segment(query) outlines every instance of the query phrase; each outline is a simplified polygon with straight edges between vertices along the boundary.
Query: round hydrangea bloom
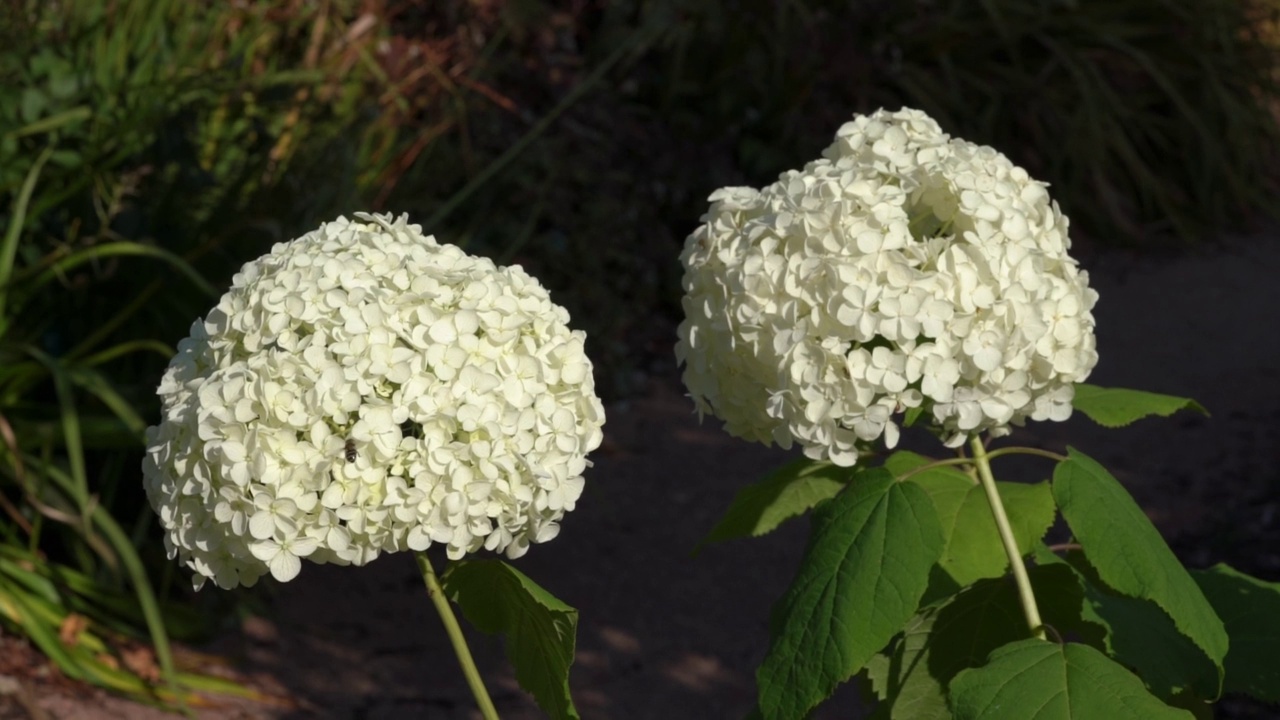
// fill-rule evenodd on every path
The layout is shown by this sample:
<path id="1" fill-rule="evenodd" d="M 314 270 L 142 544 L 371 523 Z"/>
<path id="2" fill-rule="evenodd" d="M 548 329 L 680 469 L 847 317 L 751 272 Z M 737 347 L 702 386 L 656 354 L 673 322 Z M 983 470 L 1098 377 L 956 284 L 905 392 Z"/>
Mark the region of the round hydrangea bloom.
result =
<path id="1" fill-rule="evenodd" d="M 762 189 L 724 188 L 711 195 L 711 208 L 684 247 L 684 312 L 676 353 L 684 368 L 683 379 L 700 411 L 721 417 L 731 435 L 787 447 L 797 441 L 810 457 L 848 466 L 857 462 L 857 445 L 883 437 L 890 448 L 897 443 L 899 417 L 913 407 L 930 418 L 951 447 L 978 433 L 1004 434 L 1028 418 L 1062 420 L 1070 415 L 1073 385 L 1086 377 L 1097 361 L 1091 311 L 1097 296 L 1068 252 L 1067 221 L 1041 184 L 994 149 L 950 138 L 923 112 L 906 109 L 857 117 L 842 127 L 822 158 Z"/>
<path id="2" fill-rule="evenodd" d="M 267 571 L 283 582 L 297 575 L 301 559 L 360 566 L 387 552 L 445 544 L 452 559 L 483 548 L 515 557 L 558 534 L 558 522 L 580 497 L 587 454 L 601 444 L 604 417 L 581 332 L 567 329 L 568 315 L 520 266 L 502 268 L 424 235 L 404 218 L 358 214 L 359 222 L 340 218 L 243 266 L 216 307 L 183 340 L 161 383 L 162 422 L 147 431 L 148 452 L 143 465 L 146 492 L 164 527 L 166 549 L 194 571 L 197 589 L 209 578 L 223 588 L 252 584 Z"/>

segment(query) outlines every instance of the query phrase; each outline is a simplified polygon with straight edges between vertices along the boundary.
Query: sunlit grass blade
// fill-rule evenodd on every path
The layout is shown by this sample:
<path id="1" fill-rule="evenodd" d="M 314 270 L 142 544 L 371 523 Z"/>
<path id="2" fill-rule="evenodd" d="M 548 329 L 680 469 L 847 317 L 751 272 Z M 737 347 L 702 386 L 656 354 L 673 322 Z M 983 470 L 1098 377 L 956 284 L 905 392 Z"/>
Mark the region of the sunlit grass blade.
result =
<path id="1" fill-rule="evenodd" d="M 56 629 L 49 626 L 40 616 L 39 610 L 32 606 L 30 597 L 14 587 L 0 588 L 0 611 L 8 621 L 12 623 L 27 637 L 68 676 L 77 679 L 84 679 L 84 674 L 80 665 L 64 647 L 57 635 Z"/>
<path id="2" fill-rule="evenodd" d="M 165 681 L 176 695 L 181 692 L 176 679 L 172 651 L 157 600 L 140 558 L 128 537 L 108 512 L 100 506 L 94 505 L 91 512 L 93 524 L 106 538 L 119 558 L 136 594 Z M 66 492 L 74 492 L 74 481 L 55 467 L 47 465 L 44 469 L 47 476 Z"/>

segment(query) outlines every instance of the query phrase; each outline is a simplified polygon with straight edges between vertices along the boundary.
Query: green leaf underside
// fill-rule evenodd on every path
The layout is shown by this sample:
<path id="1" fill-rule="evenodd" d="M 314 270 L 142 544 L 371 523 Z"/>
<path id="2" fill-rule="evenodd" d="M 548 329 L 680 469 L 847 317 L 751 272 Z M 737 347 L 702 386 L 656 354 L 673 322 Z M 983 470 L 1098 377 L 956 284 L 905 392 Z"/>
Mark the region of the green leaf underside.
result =
<path id="1" fill-rule="evenodd" d="M 951 720 L 945 689 L 954 676 L 962 670 L 981 665 L 992 651 L 1005 644 L 1028 637 L 1015 583 L 1009 577 L 979 581 L 942 605 L 928 608 L 914 616 L 888 653 L 879 653 L 867 667 L 874 692 L 885 702 L 878 710 L 878 716 L 898 720 Z M 1064 565 L 1030 568 L 1029 575 L 1045 624 L 1056 627 L 1079 625 L 1083 594 L 1074 573 Z"/>
<path id="2" fill-rule="evenodd" d="M 1069 457 L 1057 465 L 1054 472 L 1052 489 L 1064 518 L 1081 546 L 1084 554 L 1102 582 L 1119 594 L 1152 601 L 1170 615 L 1179 632 L 1191 639 L 1216 666 L 1219 685 L 1222 678 L 1222 663 L 1227 653 L 1228 639 L 1223 624 L 1203 593 L 1123 486 L 1098 463 L 1070 447 Z"/>
<path id="3" fill-rule="evenodd" d="M 945 542 L 933 505 L 926 493 L 913 483 L 897 483 L 889 472 L 879 467 L 860 474 L 858 481 L 814 512 L 811 537 L 796 578 L 774 609 L 771 644 L 758 673 L 760 709 L 765 720 L 800 718 L 858 671 L 903 628 L 916 610 L 927 583 L 930 568 L 940 556 Z"/>
<path id="4" fill-rule="evenodd" d="M 984 578 L 999 577 L 1008 571 L 1009 563 L 984 490 L 960 472 L 940 473 L 928 471 L 911 477 L 909 482 L 915 482 L 924 488 L 934 502 L 946 539 L 946 548 L 938 564 L 960 588 Z M 1025 556 L 1043 537 L 1055 519 L 1056 511 L 1052 492 L 1048 482 L 1029 484 L 999 482 L 997 486 L 1020 551 Z"/>
<path id="5" fill-rule="evenodd" d="M 478 559 L 453 562 L 441 579 L 445 591 L 470 623 L 486 634 L 501 633 L 505 638 L 506 656 L 513 667 L 520 686 L 533 695 L 540 708 L 555 720 L 580 718 L 570 695 L 568 678 L 575 651 L 577 620 L 577 611 L 559 600 L 514 568 L 499 560 Z"/>
<path id="6" fill-rule="evenodd" d="M 1110 592 L 1081 552 L 1066 553 L 1063 564 L 1074 569 L 1086 599 L 1081 617 L 1088 622 L 1106 629 L 1105 640 L 1097 647 L 1141 676 L 1153 693 L 1171 703 L 1177 694 L 1190 690 L 1200 697 L 1213 697 L 1218 694 L 1220 681 L 1219 669 L 1193 641 L 1178 630 L 1170 616 L 1151 600 L 1122 596 Z"/>
<path id="7" fill-rule="evenodd" d="M 820 503 L 834 496 L 847 485 L 857 471 L 826 462 L 802 458 L 778 468 L 760 481 L 751 484 L 740 490 L 719 522 L 699 544 L 699 549 L 707 544 L 742 537 L 755 537 L 768 533 L 787 520 L 801 515 Z"/>
<path id="8" fill-rule="evenodd" d="M 1058 644 L 1029 638 L 994 650 L 985 666 L 966 670 L 957 675 L 950 685 L 951 705 L 957 720 L 1194 720 L 1192 713 L 1170 707 L 1148 693 L 1139 678 L 1092 647 L 1075 643 Z"/>
<path id="9" fill-rule="evenodd" d="M 1198 412 L 1207 416 L 1209 412 L 1195 400 L 1135 390 L 1116 388 L 1103 388 L 1082 383 L 1075 385 L 1073 407 L 1100 425 L 1109 428 L 1123 427 L 1137 420 L 1154 415 L 1168 417 L 1181 410 Z"/>
<path id="10" fill-rule="evenodd" d="M 1268 702 L 1280 702 L 1280 584 L 1265 582 L 1239 572 L 1224 564 L 1220 564 L 1208 570 L 1192 571 L 1192 576 L 1224 622 L 1230 641 L 1230 649 L 1226 658 L 1224 691 L 1243 693 Z"/>

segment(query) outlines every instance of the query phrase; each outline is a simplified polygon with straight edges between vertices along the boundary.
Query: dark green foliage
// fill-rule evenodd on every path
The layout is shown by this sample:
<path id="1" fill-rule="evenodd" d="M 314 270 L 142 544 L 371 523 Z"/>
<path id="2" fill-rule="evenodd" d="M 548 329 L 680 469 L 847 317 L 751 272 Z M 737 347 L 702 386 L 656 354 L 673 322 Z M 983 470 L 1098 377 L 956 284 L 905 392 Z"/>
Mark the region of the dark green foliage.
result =
<path id="1" fill-rule="evenodd" d="M 846 489 L 815 509 L 812 534 L 797 576 L 772 611 L 770 647 L 757 673 L 761 713 L 768 719 L 802 717 L 833 692 L 837 686 L 862 669 L 905 625 L 917 610 L 928 583 L 929 570 L 941 555 L 946 540 L 931 499 L 917 484 L 896 481 L 888 471 L 878 468 L 861 472 Z"/>
<path id="2" fill-rule="evenodd" d="M 468 621 L 485 633 L 504 635 L 507 657 L 522 688 L 532 694 L 543 711 L 554 720 L 579 720 L 580 716 L 570 695 L 569 672 L 575 656 L 576 634 L 578 613 L 507 563 L 490 559 L 472 559 L 452 563 L 443 578 L 443 587 L 449 598 L 457 604 Z"/>
<path id="3" fill-rule="evenodd" d="M 223 280 L 231 268 L 261 252 L 264 232 L 253 238 L 248 215 L 255 205 L 279 201 L 289 160 L 318 150 L 298 138 L 323 139 L 327 109 L 306 105 L 295 91 L 332 77 L 332 69 L 303 59 L 316 16 L 278 22 L 265 12 L 177 0 L 108 2 L 76 0 L 66 3 L 6 2 L 4 51 L 0 53 L 0 446 L 0 551 L 11 560 L 0 568 L 0 626 L 31 638 L 65 673 L 153 703 L 183 703 L 189 689 L 241 690 L 181 672 L 173 660 L 167 637 L 196 638 L 215 629 L 228 597 L 206 592 L 197 606 L 183 607 L 188 583 L 150 537 L 152 517 L 139 483 L 143 429 L 157 416 L 154 389 L 174 343 L 218 296 L 207 276 Z M 157 684 L 120 669 L 119 653 L 138 636 L 152 641 L 162 682 Z M 306 205 L 286 203 L 278 217 L 286 222 Z M 78 622 L 88 623 L 82 633 L 66 634 Z"/>
<path id="4" fill-rule="evenodd" d="M 997 148 L 1053 187 L 1052 192 L 1079 231 L 1105 245 L 1149 245 L 1172 236 L 1195 242 L 1238 221 L 1240 209 L 1267 210 L 1276 188 L 1276 23 L 1280 8 L 1273 0 L 1068 0 L 1049 2 L 947 0 L 787 2 L 783 0 L 697 1 L 636 3 L 672 23 L 660 52 L 661 70 L 650 75 L 650 101 L 668 112 L 680 136 L 729 151 L 746 181 L 760 183 L 815 156 L 849 114 L 906 105 L 927 111 L 951 134 Z M 731 168 L 707 168 L 708 176 L 731 181 Z"/>

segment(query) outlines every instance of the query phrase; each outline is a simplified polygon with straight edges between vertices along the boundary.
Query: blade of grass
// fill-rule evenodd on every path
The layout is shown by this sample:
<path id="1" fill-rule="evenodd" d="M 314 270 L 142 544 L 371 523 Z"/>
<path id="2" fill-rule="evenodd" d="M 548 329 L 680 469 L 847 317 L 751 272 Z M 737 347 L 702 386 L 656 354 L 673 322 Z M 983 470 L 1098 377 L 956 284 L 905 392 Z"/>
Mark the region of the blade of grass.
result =
<path id="1" fill-rule="evenodd" d="M 131 241 L 118 241 L 87 248 L 53 262 L 30 281 L 33 287 L 38 288 L 51 281 L 73 268 L 83 264 L 112 257 L 138 256 L 155 258 L 168 263 L 185 276 L 199 291 L 208 296 L 216 298 L 220 295 L 190 264 L 175 254 L 162 248 Z"/>
<path id="2" fill-rule="evenodd" d="M 36 596 L 50 602 L 56 602 L 58 594 L 56 587 L 49 579 L 30 569 L 44 566 L 36 556 L 28 556 L 29 559 L 18 560 L 6 558 L 0 558 L 0 573 L 8 578 L 10 583 L 15 583 L 23 587 Z"/>
<path id="3" fill-rule="evenodd" d="M 171 358 L 175 351 L 173 347 L 157 340 L 143 339 L 123 342 L 112 347 L 89 356 L 77 364 L 82 367 L 92 367 L 106 363 L 125 355 L 143 351 L 151 351 L 167 359 Z"/>
<path id="4" fill-rule="evenodd" d="M 136 435 L 140 442 L 147 424 L 126 400 L 114 389 L 103 375 L 89 368 L 77 367 L 69 370 L 68 375 L 71 381 L 97 398 Z"/>
<path id="5" fill-rule="evenodd" d="M 111 545 L 120 559 L 137 596 L 165 682 L 176 696 L 181 696 L 182 692 L 176 678 L 172 650 L 157 600 L 140 558 L 128 537 L 108 512 L 100 506 L 93 506 L 92 520 Z M 46 474 L 65 491 L 70 491 L 74 482 L 55 467 L 49 466 Z"/>
<path id="6" fill-rule="evenodd" d="M 53 382 L 58 403 L 63 445 L 66 455 L 72 481 L 71 494 L 83 514 L 82 518 L 84 525 L 88 527 L 88 510 L 91 504 L 80 429 L 80 419 L 77 411 L 71 380 L 62 364 L 41 350 L 29 345 L 21 345 L 20 349 L 41 363 L 47 370 Z"/>
<path id="7" fill-rule="evenodd" d="M 89 119 L 93 114 L 90 107 L 81 106 L 69 109 L 31 123 L 23 127 L 5 134 L 5 138 L 18 138 L 52 131 L 67 125 Z"/>
<path id="8" fill-rule="evenodd" d="M 30 639 L 47 656 L 55 663 L 64 674 L 75 679 L 85 679 L 83 669 L 62 644 L 55 629 L 49 627 L 40 617 L 40 613 L 31 605 L 30 598 L 16 587 L 0 588 L 0 611 Z"/>
<path id="9" fill-rule="evenodd" d="M 54 146 L 50 145 L 40 154 L 25 178 L 23 185 L 13 205 L 8 226 L 0 248 L 0 338 L 7 334 L 9 319 L 5 311 L 5 307 L 9 291 L 9 283 L 16 255 L 18 242 L 25 222 L 27 209 L 41 170 L 54 151 Z"/>

